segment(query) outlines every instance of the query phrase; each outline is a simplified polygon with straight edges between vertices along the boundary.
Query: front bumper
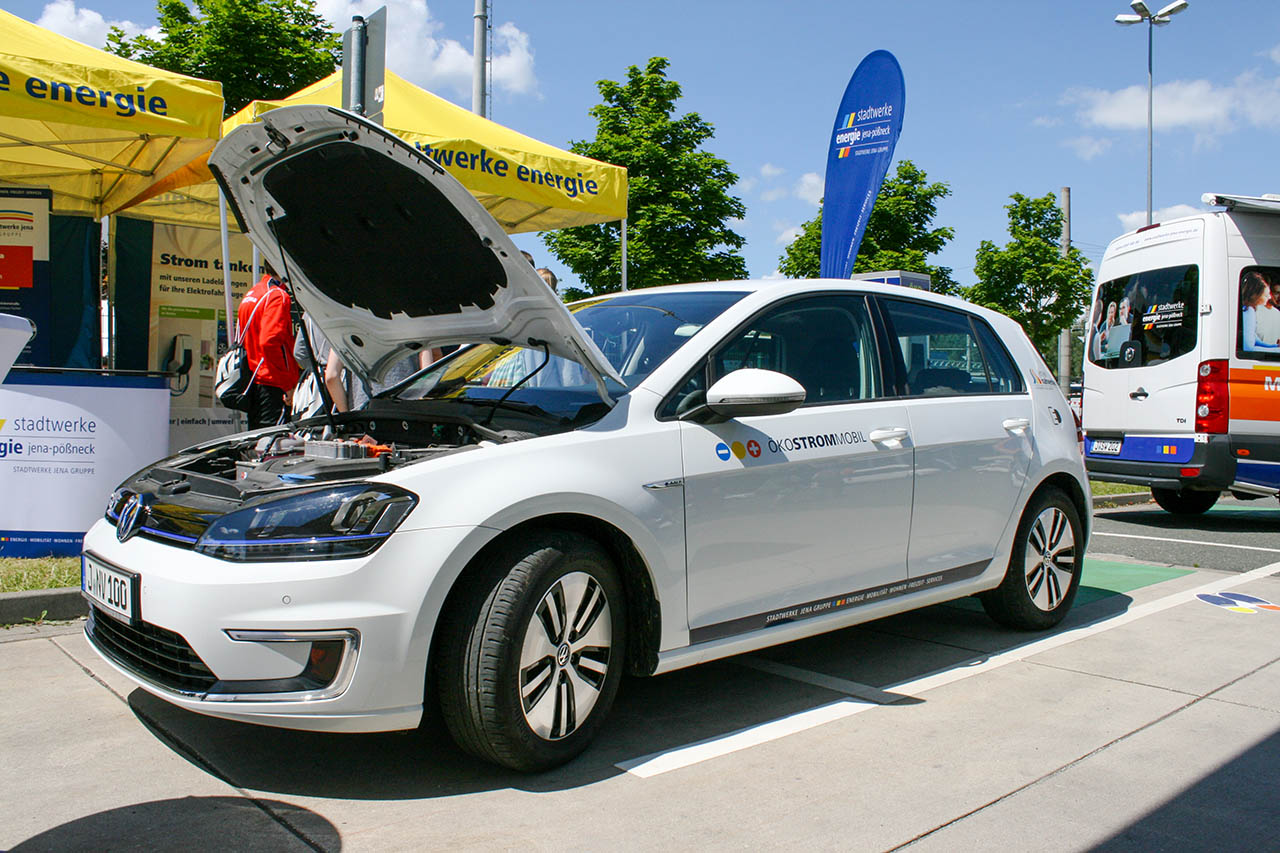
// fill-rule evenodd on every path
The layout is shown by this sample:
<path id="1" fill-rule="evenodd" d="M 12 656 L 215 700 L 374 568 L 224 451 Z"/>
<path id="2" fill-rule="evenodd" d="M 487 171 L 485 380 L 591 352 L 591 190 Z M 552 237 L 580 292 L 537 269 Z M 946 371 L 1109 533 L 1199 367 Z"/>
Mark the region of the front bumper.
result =
<path id="1" fill-rule="evenodd" d="M 95 607 L 85 630 L 92 646 L 112 666 L 144 690 L 181 707 L 211 716 L 298 729 L 363 732 L 414 728 L 421 718 L 427 660 L 434 621 L 429 605 L 435 573 L 472 528 L 450 528 L 396 532 L 376 553 L 359 559 L 266 563 L 230 563 L 138 537 L 119 543 L 111 526 L 100 520 L 85 537 L 85 552 L 141 576 L 137 624 L 131 627 Z M 342 645 L 341 661 L 324 685 L 306 679 L 314 639 Z M 157 643 L 164 655 L 150 658 L 120 651 L 122 642 Z"/>
<path id="2" fill-rule="evenodd" d="M 1227 435 L 1206 435 L 1201 442 L 1190 436 L 1149 436 L 1091 433 L 1085 439 L 1085 463 L 1088 474 L 1093 479 L 1180 491 L 1184 489 L 1222 491 L 1230 488 L 1236 477 L 1236 461 L 1231 452 L 1230 441 Z M 1118 439 L 1122 441 L 1122 455 L 1099 455 L 1092 451 L 1094 440 Z M 1166 454 L 1175 461 L 1159 461 L 1165 447 L 1174 452 Z"/>

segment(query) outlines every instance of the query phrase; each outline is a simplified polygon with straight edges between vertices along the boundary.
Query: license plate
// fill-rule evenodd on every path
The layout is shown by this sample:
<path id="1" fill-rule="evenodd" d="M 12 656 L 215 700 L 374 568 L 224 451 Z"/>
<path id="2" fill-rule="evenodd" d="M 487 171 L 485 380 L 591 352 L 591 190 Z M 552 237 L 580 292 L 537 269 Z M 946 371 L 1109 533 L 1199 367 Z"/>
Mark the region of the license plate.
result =
<path id="1" fill-rule="evenodd" d="M 139 618 L 138 596 L 140 588 L 139 575 L 115 568 L 87 555 L 82 555 L 82 592 L 96 605 L 130 622 L 136 622 Z"/>
<path id="2" fill-rule="evenodd" d="M 1094 440 L 1092 444 L 1090 453 L 1094 454 L 1117 455 L 1121 452 L 1122 440 Z"/>

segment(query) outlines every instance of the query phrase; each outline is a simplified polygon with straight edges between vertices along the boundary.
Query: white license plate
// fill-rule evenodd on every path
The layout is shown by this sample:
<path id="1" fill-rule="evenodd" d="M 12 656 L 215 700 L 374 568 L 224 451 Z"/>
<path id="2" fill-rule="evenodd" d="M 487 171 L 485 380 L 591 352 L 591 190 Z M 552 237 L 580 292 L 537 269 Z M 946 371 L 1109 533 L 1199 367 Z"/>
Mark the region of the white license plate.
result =
<path id="1" fill-rule="evenodd" d="M 101 608 L 132 622 L 138 620 L 138 603 L 136 599 L 140 587 L 138 576 L 106 565 L 87 555 L 82 555 L 82 592 Z"/>
<path id="2" fill-rule="evenodd" d="M 1092 444 L 1091 453 L 1096 454 L 1117 455 L 1121 452 L 1122 444 L 1122 440 L 1095 440 Z"/>

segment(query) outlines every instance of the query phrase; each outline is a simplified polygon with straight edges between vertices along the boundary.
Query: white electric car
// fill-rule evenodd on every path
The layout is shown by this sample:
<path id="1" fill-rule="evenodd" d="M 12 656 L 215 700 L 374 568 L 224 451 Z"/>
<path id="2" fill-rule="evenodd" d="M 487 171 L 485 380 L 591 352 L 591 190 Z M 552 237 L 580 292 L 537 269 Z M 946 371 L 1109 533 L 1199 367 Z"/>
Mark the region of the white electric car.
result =
<path id="1" fill-rule="evenodd" d="M 995 620 L 1022 629 L 1048 628 L 1061 620 L 1076 595 L 1088 529 L 1089 493 L 1069 406 L 1019 326 L 1004 316 L 949 298 L 900 287 L 832 280 L 736 282 L 657 288 L 562 305 L 474 198 L 432 161 L 357 117 L 322 107 L 290 107 L 231 133 L 210 161 L 252 237 L 351 366 L 369 378 L 426 344 L 470 344 L 354 412 L 250 433 L 187 449 L 124 481 L 85 540 L 82 583 L 92 606 L 85 633 L 98 653 L 144 689 L 184 708 L 225 718 L 301 729 L 360 732 L 413 728 L 436 705 L 459 744 L 477 755 L 520 770 L 545 769 L 577 755 L 599 729 L 625 673 L 652 675 L 976 593 Z"/>

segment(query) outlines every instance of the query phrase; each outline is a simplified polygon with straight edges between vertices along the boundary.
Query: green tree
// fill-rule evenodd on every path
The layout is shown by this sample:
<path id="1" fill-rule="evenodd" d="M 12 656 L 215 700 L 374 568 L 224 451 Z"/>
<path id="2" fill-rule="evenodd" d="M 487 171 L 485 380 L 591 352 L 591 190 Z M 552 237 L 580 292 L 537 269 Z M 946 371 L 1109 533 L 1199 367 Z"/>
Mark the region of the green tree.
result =
<path id="1" fill-rule="evenodd" d="M 121 56 L 174 72 L 222 82 L 227 116 L 256 99 L 282 98 L 332 73 L 341 57 L 341 38 L 316 11 L 313 0 L 194 0 L 194 9 L 181 0 L 156 0 L 160 39 L 140 35 L 128 40 L 122 30 L 113 26 L 108 36 L 106 50 Z"/>
<path id="2" fill-rule="evenodd" d="M 570 149 L 579 154 L 628 168 L 628 287 L 637 288 L 692 281 L 740 279 L 746 276 L 746 263 L 739 251 L 745 241 L 729 227 L 729 220 L 745 214 L 743 202 L 728 192 L 738 179 L 724 160 L 700 148 L 715 132 L 696 112 L 674 117 L 676 102 L 681 95 L 681 85 L 665 76 L 669 60 L 654 56 L 643 68 L 629 66 L 625 83 L 602 79 L 597 85 L 603 100 L 589 112 L 598 121 L 595 140 L 573 142 Z M 569 298 L 613 292 L 621 289 L 620 223 L 614 222 L 549 232 L 542 238 L 554 255 L 581 279 L 587 290 L 568 289 Z"/>
<path id="3" fill-rule="evenodd" d="M 894 175 L 886 176 L 876 200 L 855 261 L 854 272 L 865 272 L 897 269 L 930 274 L 935 292 L 952 292 L 956 287 L 951 268 L 928 264 L 928 257 L 940 251 L 955 235 L 950 227 L 932 227 L 939 199 L 949 196 L 952 191 L 945 182 L 929 182 L 925 172 L 909 160 L 900 160 Z M 779 261 L 779 270 L 790 278 L 813 278 L 819 276 L 821 244 L 822 210 L 820 206 L 817 216 L 802 225 L 802 233 L 787 248 Z"/>
<path id="4" fill-rule="evenodd" d="M 1018 321 L 1049 364 L 1056 364 L 1057 336 L 1061 329 L 1069 327 L 1082 313 L 1091 293 L 1093 275 L 1085 256 L 1073 246 L 1064 257 L 1060 252 L 1060 239 L 1063 216 L 1053 193 L 1035 199 L 1014 192 L 1008 205 L 1010 241 L 1002 248 L 987 240 L 981 242 L 976 254 L 974 271 L 980 282 L 964 290 L 965 298 L 1003 313 Z"/>

